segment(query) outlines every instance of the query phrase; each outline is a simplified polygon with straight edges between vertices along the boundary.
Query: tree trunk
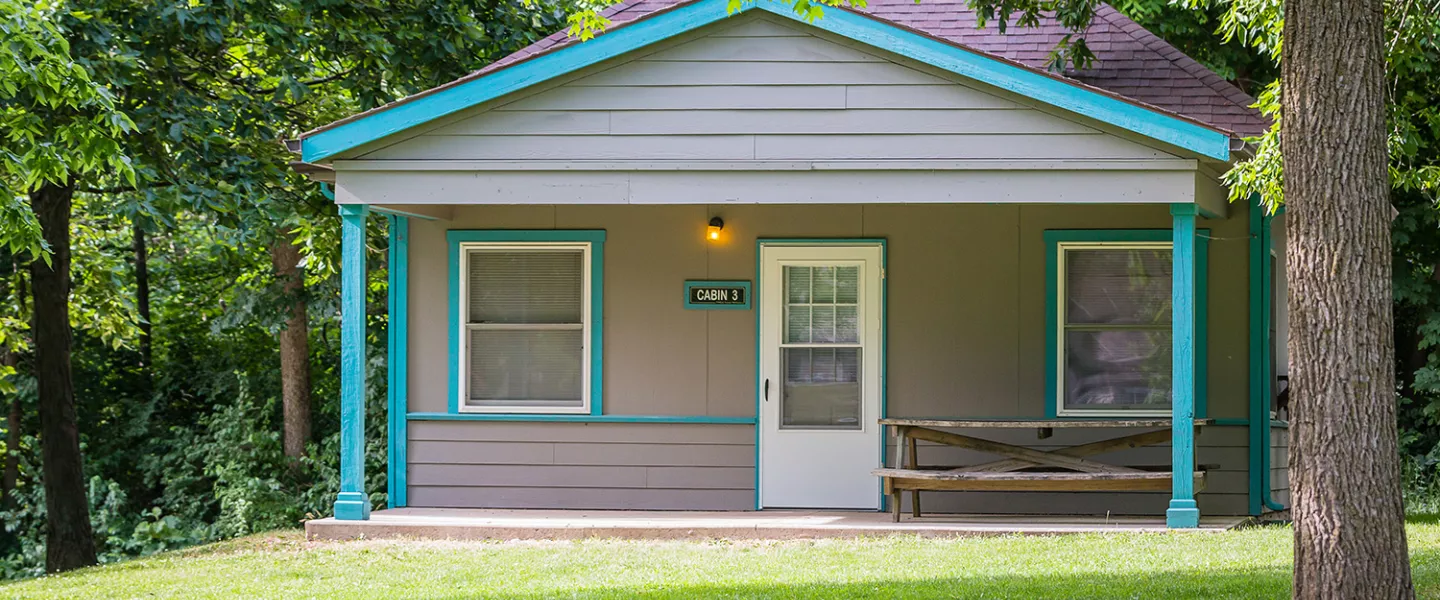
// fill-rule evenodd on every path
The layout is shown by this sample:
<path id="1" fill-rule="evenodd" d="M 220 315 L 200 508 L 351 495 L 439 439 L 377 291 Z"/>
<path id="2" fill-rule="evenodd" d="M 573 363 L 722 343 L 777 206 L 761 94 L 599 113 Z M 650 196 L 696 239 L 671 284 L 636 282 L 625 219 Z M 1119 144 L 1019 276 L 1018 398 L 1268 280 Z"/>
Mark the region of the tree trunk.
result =
<path id="1" fill-rule="evenodd" d="M 47 514 L 46 571 L 55 572 L 96 564 L 96 553 L 88 510 L 86 487 L 82 465 L 70 360 L 71 335 L 68 304 L 70 281 L 70 216 L 73 184 L 63 185 L 46 184 L 31 194 L 31 203 L 51 251 L 50 265 L 39 259 L 32 263 L 34 361 L 41 426 L 42 474 Z"/>
<path id="2" fill-rule="evenodd" d="M 141 360 L 141 373 L 146 382 L 146 392 L 150 391 L 149 387 L 153 366 L 153 352 L 150 293 L 150 286 L 148 276 L 148 252 L 146 235 L 140 219 L 137 215 L 132 222 L 133 251 L 135 263 L 136 297 L 138 315 L 140 319 L 140 337 L 138 343 Z"/>
<path id="3" fill-rule="evenodd" d="M 1294 597 L 1299 598 L 1413 598 L 1402 507 L 1397 435 L 1392 312 L 1390 221 L 1384 94 L 1383 12 L 1381 0 L 1287 0 L 1282 71 L 1284 189 L 1291 256 L 1289 267 L 1291 333 L 1289 340 L 1292 421 L 1290 462 L 1295 538 Z"/>
<path id="4" fill-rule="evenodd" d="M 9 408 L 6 423 L 5 458 L 3 468 L 3 475 L 0 475 L 0 508 L 8 506 L 8 502 L 11 498 L 10 493 L 16 488 L 18 480 L 18 457 L 19 459 L 21 407 L 18 394 L 12 394 L 9 404 Z M 9 367 L 15 367 L 18 363 L 18 356 L 14 353 L 7 349 L 0 349 L 0 364 Z"/>
<path id="5" fill-rule="evenodd" d="M 283 445 L 285 455 L 293 459 L 304 457 L 311 430 L 311 387 L 308 360 L 308 329 L 307 306 L 304 297 L 304 273 L 299 267 L 300 249 L 293 243 L 293 233 L 287 230 L 280 232 L 272 248 L 272 262 L 277 276 L 283 283 L 285 301 L 290 306 L 284 329 L 279 334 L 282 386 L 283 422 Z"/>

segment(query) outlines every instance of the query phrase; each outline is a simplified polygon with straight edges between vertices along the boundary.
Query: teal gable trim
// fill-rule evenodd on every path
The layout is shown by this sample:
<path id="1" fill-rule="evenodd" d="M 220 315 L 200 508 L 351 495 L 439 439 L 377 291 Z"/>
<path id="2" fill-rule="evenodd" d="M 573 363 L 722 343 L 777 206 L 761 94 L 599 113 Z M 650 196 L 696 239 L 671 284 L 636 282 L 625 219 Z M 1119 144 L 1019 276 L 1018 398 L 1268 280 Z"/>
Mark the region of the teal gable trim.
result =
<path id="1" fill-rule="evenodd" d="M 1230 155 L 1230 139 L 1228 135 L 1183 119 L 1165 114 L 1022 67 L 969 50 L 841 8 L 827 8 L 825 16 L 810 24 L 821 29 L 969 78 L 1131 131 L 1138 134 L 1219 160 L 1228 160 Z M 804 23 L 803 17 L 794 13 L 790 4 L 775 0 L 758 0 L 758 6 L 763 10 Z"/>
<path id="2" fill-rule="evenodd" d="M 413 100 L 314 134 L 302 140 L 302 161 L 318 162 L 346 151 L 577 70 L 750 10 L 761 10 L 804 23 L 804 18 L 795 14 L 790 3 L 779 0 L 760 0 L 743 4 L 734 14 L 728 10 L 729 0 L 698 0 L 613 29 L 587 42 L 574 44 L 480 77 L 437 88 Z M 884 50 L 1172 145 L 1218 160 L 1230 159 L 1230 137 L 1225 133 L 1024 67 L 1001 60 L 854 12 L 833 6 L 821 18 L 808 25 Z"/>
<path id="3" fill-rule="evenodd" d="M 408 253 L 409 223 L 407 217 L 390 215 L 388 220 L 390 236 L 388 263 L 389 267 L 388 305 L 389 309 L 388 326 L 387 386 L 388 394 L 388 453 L 387 494 L 390 508 L 407 507 L 408 424 L 406 415 L 408 410 Z"/>
<path id="4" fill-rule="evenodd" d="M 754 425 L 757 418 L 748 417 L 696 416 L 644 415 L 603 415 L 547 414 L 435 413 L 416 412 L 407 414 L 408 420 L 421 421 L 480 421 L 503 422 L 563 422 L 586 423 L 651 423 L 674 424 L 721 424 Z"/>
<path id="5" fill-rule="evenodd" d="M 556 242 L 589 243 L 591 267 L 590 386 L 590 415 L 603 415 L 603 390 L 604 256 L 604 244 L 607 233 L 603 230 L 451 230 L 447 232 L 449 285 L 448 292 L 449 355 L 448 368 L 448 413 L 460 414 L 459 371 L 464 340 L 457 333 L 460 327 L 459 270 L 461 244 L 477 242 Z"/>
<path id="6" fill-rule="evenodd" d="M 1046 337 L 1045 387 L 1046 391 L 1045 418 L 1057 418 L 1060 401 L 1058 371 L 1060 346 L 1058 317 L 1060 296 L 1059 281 L 1059 244 L 1067 242 L 1173 242 L 1172 230 L 1163 229 L 1119 229 L 1115 230 L 1046 230 L 1043 234 L 1046 252 L 1046 268 L 1045 317 Z M 1208 413 L 1208 333 L 1208 248 L 1210 229 L 1198 229 L 1196 239 L 1196 283 L 1195 306 L 1196 314 L 1195 417 L 1204 419 Z M 1116 418 L 1128 418 L 1123 412 L 1117 411 Z M 1193 205 L 1174 205 L 1194 209 Z"/>

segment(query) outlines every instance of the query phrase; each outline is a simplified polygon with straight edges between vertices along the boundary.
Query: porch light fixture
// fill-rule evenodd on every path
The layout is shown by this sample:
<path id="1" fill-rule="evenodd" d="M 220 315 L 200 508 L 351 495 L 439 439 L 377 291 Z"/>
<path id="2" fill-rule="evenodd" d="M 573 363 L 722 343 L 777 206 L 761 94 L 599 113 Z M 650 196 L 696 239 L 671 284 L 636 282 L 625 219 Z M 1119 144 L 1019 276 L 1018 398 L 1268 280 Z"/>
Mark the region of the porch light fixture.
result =
<path id="1" fill-rule="evenodd" d="M 712 241 L 718 240 L 724 227 L 724 222 L 719 216 L 710 218 L 707 229 L 707 238 Z"/>

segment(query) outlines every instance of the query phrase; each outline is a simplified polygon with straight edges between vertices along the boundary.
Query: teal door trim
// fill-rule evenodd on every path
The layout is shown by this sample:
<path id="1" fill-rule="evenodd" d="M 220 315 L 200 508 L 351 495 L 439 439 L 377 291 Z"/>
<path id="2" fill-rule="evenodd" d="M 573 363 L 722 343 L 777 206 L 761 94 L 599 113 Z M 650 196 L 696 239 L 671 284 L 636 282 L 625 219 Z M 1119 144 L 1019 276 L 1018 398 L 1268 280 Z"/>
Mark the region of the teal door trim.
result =
<path id="1" fill-rule="evenodd" d="M 1167 528 L 1194 528 L 1199 526 L 1200 513 L 1194 497 L 1195 446 L 1196 338 L 1197 315 L 1196 306 L 1196 216 L 1198 211 L 1194 205 L 1171 205 L 1173 227 L 1172 258 L 1174 265 L 1172 272 L 1172 356 L 1174 363 L 1172 371 L 1172 497 L 1166 515 Z"/>
<path id="2" fill-rule="evenodd" d="M 880 418 L 888 417 L 888 306 L 888 243 L 886 238 L 757 238 L 755 246 L 754 284 L 756 313 L 755 320 L 755 360 L 754 379 L 755 413 L 755 463 L 754 502 L 756 510 L 761 510 L 760 490 L 761 432 L 760 416 L 761 412 L 761 321 L 759 311 L 764 308 L 759 301 L 761 290 L 761 248 L 766 245 L 813 246 L 835 245 L 868 246 L 878 245 L 881 252 L 881 305 L 880 309 L 881 327 L 880 372 Z M 880 445 L 880 465 L 884 464 L 886 444 L 884 427 L 879 427 Z M 877 492 L 880 498 L 880 513 L 887 510 L 887 497 L 883 492 L 882 484 L 877 480 Z"/>
<path id="3" fill-rule="evenodd" d="M 387 360 L 388 452 L 387 495 L 389 508 L 407 507 L 408 425 L 407 421 L 408 403 L 408 258 L 409 219 L 403 216 L 389 215 L 389 239 L 388 258 L 389 280 L 388 293 Z"/>
<path id="4" fill-rule="evenodd" d="M 698 0 L 636 19 L 582 43 L 575 43 L 484 75 L 466 77 L 390 105 L 372 113 L 336 122 L 301 139 L 302 160 L 314 163 L 500 97 L 748 11 L 759 10 L 786 18 L 1077 114 L 1218 160 L 1230 160 L 1230 136 L 1216 129 L 1035 69 L 992 56 L 863 14 L 839 7 L 826 7 L 825 16 L 810 23 L 794 12 L 792 3 L 782 0 L 757 0 L 741 4 L 734 12 L 730 11 L 731 0 Z"/>
<path id="5" fill-rule="evenodd" d="M 339 520 L 368 520 L 372 508 L 364 487 L 365 446 L 364 441 L 364 414 L 366 395 L 366 249 L 366 220 L 369 209 L 364 205 L 339 205 L 342 222 L 341 295 L 341 326 L 340 489 L 334 504 L 334 517 Z"/>

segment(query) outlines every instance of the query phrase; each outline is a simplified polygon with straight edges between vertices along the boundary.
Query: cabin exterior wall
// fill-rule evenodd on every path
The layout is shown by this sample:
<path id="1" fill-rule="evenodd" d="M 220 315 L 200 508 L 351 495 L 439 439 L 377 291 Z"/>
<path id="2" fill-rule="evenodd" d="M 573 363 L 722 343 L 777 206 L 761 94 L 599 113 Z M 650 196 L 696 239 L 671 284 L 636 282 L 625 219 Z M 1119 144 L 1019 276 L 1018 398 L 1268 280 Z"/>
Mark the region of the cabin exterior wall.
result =
<path id="1" fill-rule="evenodd" d="M 604 277 L 604 414 L 755 418 L 755 308 L 743 311 L 685 310 L 681 283 L 688 279 L 755 281 L 756 240 L 771 238 L 884 238 L 888 247 L 886 394 L 889 416 L 1036 417 L 1045 416 L 1045 231 L 1067 229 L 1169 229 L 1170 216 L 1165 206 L 963 205 L 868 204 L 765 206 L 458 206 L 449 221 L 411 220 L 409 241 L 408 410 L 415 415 L 445 413 L 449 407 L 448 254 L 446 231 L 478 229 L 596 229 L 606 231 Z M 755 509 L 755 436 L 752 424 L 431 421 L 422 416 L 408 423 L 408 504 L 433 507 Z M 1199 221 L 1209 236 L 1205 415 L 1235 423 L 1247 416 L 1247 225 L 1243 209 L 1228 219 Z M 927 493 L 927 511 L 1163 514 L 1169 494 L 1059 494 Z M 1199 502 L 1205 514 L 1246 514 L 1248 465 L 1245 427 L 1232 424 L 1207 427 L 1197 439 L 1200 464 L 1216 466 Z M 1020 430 L 998 434 L 997 439 L 1043 449 L 1086 442 L 1093 432 L 1058 430 L 1046 441 Z M 1157 446 L 1112 455 L 1121 463 L 1169 465 L 1169 447 Z M 983 456 L 942 447 L 921 447 L 921 458 L 943 464 L 978 463 Z M 704 240 L 705 223 L 716 214 L 726 220 L 723 240 Z"/>

